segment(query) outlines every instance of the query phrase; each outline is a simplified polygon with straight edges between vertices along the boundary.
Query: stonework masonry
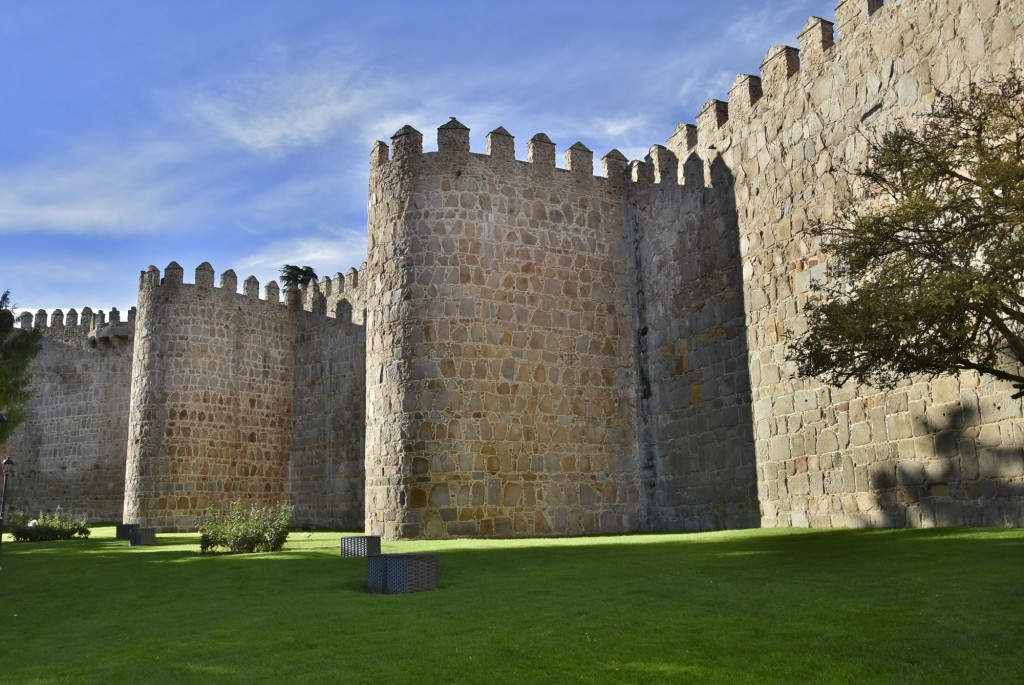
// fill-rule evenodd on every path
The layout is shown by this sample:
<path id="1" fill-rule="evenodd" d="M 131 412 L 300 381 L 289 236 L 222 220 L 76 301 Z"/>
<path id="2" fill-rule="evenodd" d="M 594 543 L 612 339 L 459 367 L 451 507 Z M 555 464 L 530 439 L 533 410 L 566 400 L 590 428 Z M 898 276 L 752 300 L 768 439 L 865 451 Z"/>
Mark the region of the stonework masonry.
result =
<path id="1" fill-rule="evenodd" d="M 240 294 L 233 271 L 225 272 L 216 288 L 212 266 L 201 264 L 189 285 L 177 264 L 142 272 L 137 316 L 101 315 L 24 317 L 21 325 L 46 328 L 46 348 L 33 365 L 35 396 L 9 447 L 25 466 L 18 496 L 30 507 L 64 506 L 164 529 L 187 529 L 205 506 L 240 499 L 264 504 L 291 498 L 299 524 L 363 529 L 386 538 L 553 535 L 785 526 L 855 527 L 1024 524 L 1024 411 L 1008 384 L 975 375 L 911 380 L 888 392 L 861 386 L 831 387 L 795 376 L 785 344 L 806 327 L 801 313 L 814 280 L 826 277 L 827 259 L 807 233 L 809 223 L 832 216 L 867 152 L 867 136 L 928 110 L 938 91 L 957 92 L 970 83 L 999 79 L 1024 68 L 1023 0 L 843 0 L 831 21 L 811 17 L 794 46 L 772 46 L 757 75 L 739 75 L 725 101 L 713 100 L 640 161 L 630 162 L 615 149 L 601 157 L 602 176 L 595 176 L 593 153 L 579 142 L 564 151 L 564 169 L 556 166 L 556 145 L 542 133 L 532 137 L 520 162 L 512 134 L 502 128 L 490 132 L 484 154 L 470 151 L 468 129 L 455 118 L 438 128 L 437 152 L 424 152 L 422 133 L 407 126 L 371 150 L 367 264 L 284 295 L 247 278 Z"/>
<path id="2" fill-rule="evenodd" d="M 511 137 L 501 129 L 490 133 L 488 156 L 469 153 L 469 130 L 454 120 L 439 129 L 438 152 L 423 154 L 421 134 L 409 128 L 398 132 L 390 161 L 383 144 L 376 149 L 371 172 L 367 368 L 367 530 L 384 536 L 529 535 L 610 532 L 640 529 L 634 429 L 633 349 L 626 238 L 622 230 L 621 184 L 592 176 L 592 152 L 579 145 L 566 152 L 568 170 L 555 169 L 554 144 L 541 135 L 529 141 L 531 164 L 514 160 Z"/>
<path id="3" fill-rule="evenodd" d="M 111 310 L 109 324 L 104 314 L 85 308 L 81 312 L 56 310 L 50 318 L 43 310 L 34 315 L 22 313 L 21 328 L 39 327 L 43 334 L 42 349 L 32 363 L 32 398 L 27 408 L 28 419 L 5 446 L 17 465 L 16 477 L 11 481 L 11 501 L 37 511 L 61 507 L 66 510 L 87 512 L 102 520 L 120 520 L 123 504 L 134 321 L 135 311 L 131 310 L 125 323 L 116 310 Z"/>

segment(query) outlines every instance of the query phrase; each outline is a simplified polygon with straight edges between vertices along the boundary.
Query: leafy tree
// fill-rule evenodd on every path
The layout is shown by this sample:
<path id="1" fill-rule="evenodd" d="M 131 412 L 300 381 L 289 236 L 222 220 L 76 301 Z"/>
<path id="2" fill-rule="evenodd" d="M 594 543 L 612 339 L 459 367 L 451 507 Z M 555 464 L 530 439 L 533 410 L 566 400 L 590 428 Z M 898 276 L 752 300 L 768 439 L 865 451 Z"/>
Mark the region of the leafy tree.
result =
<path id="1" fill-rule="evenodd" d="M 789 350 L 802 376 L 817 376 L 835 386 L 852 379 L 886 388 L 915 373 L 933 376 L 970 369 L 1014 383 L 1017 398 L 1024 396 L 1024 77 L 1012 77 L 1002 82 L 973 85 L 960 95 L 941 94 L 919 128 L 901 124 L 870 143 L 868 165 L 856 174 L 866 182 L 869 198 L 865 203 L 849 198 L 833 219 L 812 228 L 829 257 L 830 282 L 814 284 L 812 297 L 806 308 L 808 330 Z"/>
<path id="2" fill-rule="evenodd" d="M 314 269 L 310 266 L 302 266 L 302 267 L 286 264 L 280 269 L 281 283 L 282 287 L 287 290 L 296 288 L 300 286 L 304 287 L 317 280 L 317 275 Z"/>
<path id="3" fill-rule="evenodd" d="M 15 327 L 15 318 L 11 309 L 9 291 L 5 291 L 0 297 L 0 412 L 4 413 L 7 419 L 6 430 L 0 430 L 0 443 L 4 443 L 15 427 L 24 419 L 24 406 L 29 398 L 27 388 L 29 381 L 28 366 L 31 360 L 39 352 L 41 335 L 38 330 L 25 330 Z"/>

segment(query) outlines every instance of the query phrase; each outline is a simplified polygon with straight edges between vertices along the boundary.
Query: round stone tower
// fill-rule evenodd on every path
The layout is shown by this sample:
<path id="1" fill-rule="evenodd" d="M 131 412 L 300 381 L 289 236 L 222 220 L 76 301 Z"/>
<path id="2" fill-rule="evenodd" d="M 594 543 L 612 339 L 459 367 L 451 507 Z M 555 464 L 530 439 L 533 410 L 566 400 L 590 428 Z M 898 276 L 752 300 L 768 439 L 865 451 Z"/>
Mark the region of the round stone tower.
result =
<path id="1" fill-rule="evenodd" d="M 438 152 L 424 153 L 422 135 L 408 126 L 395 133 L 392 150 L 378 142 L 370 163 L 366 420 L 366 531 L 388 537 L 514 536 L 624 532 L 639 527 L 639 493 L 634 424 L 634 381 L 625 266 L 627 259 L 620 185 L 593 175 L 592 153 L 579 143 L 567 150 L 567 169 L 555 169 L 553 143 L 541 133 L 529 142 L 529 162 L 515 161 L 512 136 L 501 128 L 488 135 L 488 155 L 470 153 L 468 128 L 453 119 L 438 130 Z"/>
<path id="2" fill-rule="evenodd" d="M 196 269 L 195 285 L 183 284 L 182 268 L 172 261 L 161 280 L 159 270 L 153 266 L 141 274 L 133 360 L 126 475 L 124 521 L 169 530 L 194 530 L 196 517 L 211 503 L 222 507 L 233 500 L 266 505 L 288 500 L 290 427 L 292 418 L 293 332 L 291 308 L 280 303 L 277 285 L 272 282 L 267 287 L 268 301 L 259 300 L 254 279 L 243 294 L 236 293 L 237 279 L 231 270 L 222 275 L 220 287 L 215 289 L 213 268 L 206 262 Z"/>

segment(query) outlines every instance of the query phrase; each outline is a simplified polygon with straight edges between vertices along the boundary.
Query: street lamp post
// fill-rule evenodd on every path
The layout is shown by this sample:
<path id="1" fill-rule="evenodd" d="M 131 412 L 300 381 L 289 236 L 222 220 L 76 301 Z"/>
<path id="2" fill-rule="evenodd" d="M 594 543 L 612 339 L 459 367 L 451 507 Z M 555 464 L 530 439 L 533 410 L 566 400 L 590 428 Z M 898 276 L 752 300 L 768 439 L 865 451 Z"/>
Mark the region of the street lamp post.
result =
<path id="1" fill-rule="evenodd" d="M 4 517 L 6 509 L 6 495 L 8 476 L 13 473 L 14 462 L 8 456 L 1 462 L 3 474 L 2 488 L 0 488 L 0 549 L 2 549 L 2 541 L 4 521 Z M 8 420 L 5 414 L 0 411 L 0 438 L 2 438 L 6 430 Z"/>

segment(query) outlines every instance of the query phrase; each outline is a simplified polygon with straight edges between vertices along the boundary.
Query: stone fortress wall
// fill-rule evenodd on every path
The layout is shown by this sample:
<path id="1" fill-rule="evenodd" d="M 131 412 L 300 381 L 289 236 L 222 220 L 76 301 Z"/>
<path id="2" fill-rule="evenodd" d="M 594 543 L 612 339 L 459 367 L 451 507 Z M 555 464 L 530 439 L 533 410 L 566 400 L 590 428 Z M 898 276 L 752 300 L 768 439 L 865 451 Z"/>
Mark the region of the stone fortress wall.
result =
<path id="1" fill-rule="evenodd" d="M 117 310 L 111 309 L 108 323 L 106 314 L 86 307 L 81 312 L 56 310 L 49 316 L 42 309 L 34 315 L 23 311 L 19 323 L 22 329 L 37 328 L 43 333 L 42 349 L 31 364 L 32 396 L 26 408 L 26 420 L 11 436 L 5 447 L 16 464 L 16 477 L 11 481 L 9 495 L 18 508 L 36 512 L 60 506 L 67 511 L 87 512 L 101 520 L 120 520 L 123 505 L 133 337 L 135 310 L 131 310 L 123 323 Z"/>
<path id="2" fill-rule="evenodd" d="M 59 309 L 47 328 L 45 311 L 21 320 L 20 326 L 44 328 L 44 351 L 32 362 L 33 392 L 26 419 L 6 447 L 18 457 L 17 509 L 44 510 L 57 506 L 89 514 L 95 520 L 137 521 L 168 530 L 193 529 L 195 518 L 211 503 L 221 505 L 236 499 L 263 505 L 294 499 L 298 525 L 353 527 L 362 526 L 363 377 L 365 300 L 355 268 L 284 296 L 275 282 L 269 283 L 261 300 L 257 279 L 249 277 L 238 294 L 235 272 L 226 271 L 215 288 L 213 268 L 206 262 L 195 270 L 195 285 L 183 283 L 183 270 L 173 261 L 162 274 L 154 266 L 141 273 L 138 313 L 133 308 L 128 323 L 120 323 L 115 309 L 109 322 L 85 309 L 80 327 L 73 309 L 64 325 Z"/>
<path id="3" fill-rule="evenodd" d="M 219 289 L 214 287 L 214 269 L 206 262 L 196 269 L 194 285 L 183 284 L 182 269 L 172 262 L 163 275 L 153 266 L 141 275 L 133 368 L 124 518 L 165 529 L 188 529 L 209 504 L 238 499 L 263 506 L 290 499 L 297 501 L 296 523 L 308 525 L 359 525 L 359 518 L 349 513 L 362 504 L 362 369 L 359 360 L 363 358 L 362 310 L 357 271 L 349 271 L 348 288 L 340 275 L 309 286 L 304 292 L 289 290 L 282 304 L 277 283 L 269 283 L 261 300 L 258 281 L 250 276 L 239 295 L 233 271 L 222 273 Z"/>
<path id="4" fill-rule="evenodd" d="M 707 166 L 696 156 L 679 159 L 662 146 L 655 146 L 645 163 L 633 163 L 626 198 L 626 227 L 633 240 L 636 281 L 639 399 L 643 429 L 640 447 L 645 471 L 644 485 L 651 494 L 649 505 L 650 528 L 657 530 L 703 530 L 757 526 L 759 518 L 754 459 L 742 281 L 731 173 L 722 165 Z"/>
<path id="5" fill-rule="evenodd" d="M 1023 525 L 1024 516 L 1024 416 L 1008 385 L 973 375 L 905 383 L 889 393 L 863 387 L 832 388 L 794 375 L 784 344 L 805 325 L 800 313 L 813 279 L 825 277 L 826 259 L 805 232 L 810 222 L 831 216 L 867 152 L 866 134 L 928 110 L 938 89 L 950 91 L 1024 67 L 1023 0 L 842 0 L 834 23 L 812 17 L 795 47 L 771 47 L 757 76 L 738 76 L 726 102 L 713 100 L 642 161 L 629 163 L 615 149 L 603 157 L 604 177 L 593 176 L 593 154 L 579 143 L 566 150 L 566 169 L 555 168 L 555 145 L 541 133 L 527 143 L 527 161 L 516 161 L 512 136 L 500 128 L 489 134 L 486 154 L 470 152 L 468 130 L 454 119 L 438 130 L 438 152 L 423 153 L 422 134 L 407 126 L 371 152 L 368 262 L 359 272 L 320 281 L 281 305 L 275 285 L 262 301 L 253 278 L 239 295 L 231 271 L 215 289 L 209 264 L 197 269 L 195 286 L 183 284 L 178 265 L 143 272 L 135 334 L 129 423 L 119 426 L 128 449 L 124 518 L 162 527 L 185 528 L 208 501 L 293 499 L 300 524 L 364 527 L 387 537 L 508 536 L 772 526 Z M 88 443 L 87 437 L 39 438 L 41 424 L 74 404 L 57 400 L 20 429 L 11 450 L 32 450 L 33 439 Z M 35 402 L 43 404 L 54 365 L 42 358 Z M 34 456 L 36 470 L 58 486 L 57 465 Z M 122 380 L 91 393 L 125 394 Z"/>
<path id="6" fill-rule="evenodd" d="M 365 292 L 359 271 L 351 268 L 344 276 L 336 273 L 333 279 L 323 278 L 318 285 L 304 290 L 303 307 L 294 309 L 293 417 L 291 439 L 291 499 L 296 508 L 295 520 L 304 524 L 355 529 L 363 527 L 365 392 Z"/>
<path id="7" fill-rule="evenodd" d="M 785 342 L 806 326 L 800 313 L 812 281 L 825 275 L 825 258 L 805 232 L 810 222 L 831 217 L 852 176 L 841 171 L 863 165 L 869 129 L 882 130 L 930 109 L 937 91 L 959 92 L 970 83 L 1003 78 L 1024 68 L 1024 5 L 1018 0 L 956 0 L 912 1 L 846 0 L 837 7 L 835 24 L 812 17 L 800 36 L 800 50 L 777 45 L 768 52 L 759 78 L 738 76 L 726 103 L 710 101 L 698 118 L 696 141 L 674 138 L 673 152 L 719 159 L 733 173 L 742 263 L 761 523 L 765 526 L 1023 525 L 1024 517 L 1024 425 L 1021 400 L 1011 400 L 1010 385 L 968 373 L 958 377 L 905 383 L 889 393 L 865 387 L 831 388 L 813 380 L 797 378 L 785 357 Z"/>

